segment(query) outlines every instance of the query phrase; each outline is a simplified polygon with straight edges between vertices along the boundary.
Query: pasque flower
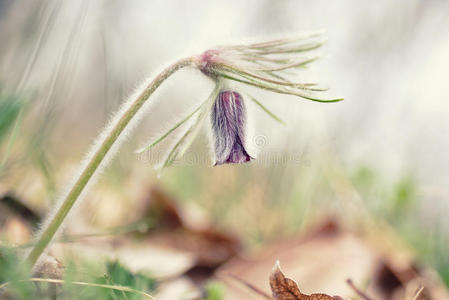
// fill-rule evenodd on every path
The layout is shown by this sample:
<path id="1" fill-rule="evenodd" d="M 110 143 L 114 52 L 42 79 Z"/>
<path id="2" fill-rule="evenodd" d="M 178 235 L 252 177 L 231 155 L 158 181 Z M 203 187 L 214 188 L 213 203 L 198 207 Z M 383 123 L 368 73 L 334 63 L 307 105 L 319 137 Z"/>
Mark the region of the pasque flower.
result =
<path id="1" fill-rule="evenodd" d="M 198 133 L 203 123 L 210 117 L 214 135 L 215 165 L 246 162 L 252 160 L 245 147 L 245 109 L 242 92 L 228 89 L 228 81 L 233 81 L 273 92 L 297 96 L 309 100 L 320 102 L 335 102 L 343 99 L 325 99 L 317 97 L 316 93 L 326 90 L 313 83 L 298 83 L 293 78 L 294 73 L 319 57 L 304 55 L 322 46 L 323 40 L 320 34 L 311 34 L 298 38 L 282 39 L 261 43 L 220 47 L 195 56 L 181 59 L 166 67 L 123 105 L 93 145 L 72 184 L 58 200 L 53 212 L 49 216 L 31 251 L 27 255 L 26 262 L 31 266 L 35 265 L 46 248 L 60 229 L 63 222 L 77 201 L 79 201 L 88 185 L 92 184 L 94 175 L 104 168 L 119 146 L 125 140 L 126 132 L 134 127 L 129 124 L 136 124 L 139 119 L 135 115 L 144 111 L 143 107 L 157 88 L 174 73 L 188 66 L 196 67 L 215 82 L 216 86 L 207 100 L 167 132 L 144 149 L 149 149 L 163 140 L 192 117 L 196 118 L 192 125 L 187 128 L 165 158 L 162 167 L 167 167 L 184 153 Z M 281 120 L 254 98 L 248 95 L 244 98 L 251 100 L 274 119 Z"/>
<path id="2" fill-rule="evenodd" d="M 227 88 L 227 81 L 234 81 L 273 92 L 297 96 L 304 99 L 319 102 L 336 102 L 343 99 L 328 99 L 317 97 L 318 93 L 327 90 L 314 83 L 300 83 L 294 81 L 295 72 L 305 68 L 308 64 L 318 59 L 318 56 L 305 55 L 318 48 L 324 43 L 321 33 L 315 33 L 296 38 L 280 39 L 268 42 L 243 45 L 224 46 L 209 50 L 193 58 L 195 66 L 203 73 L 215 81 L 216 85 L 208 99 L 156 141 L 140 151 L 148 150 L 157 144 L 192 117 L 196 116 L 196 121 L 185 132 L 167 155 L 161 167 L 164 168 L 170 165 L 177 159 L 183 155 L 194 139 L 205 120 L 210 116 L 215 156 L 215 165 L 249 162 L 252 158 L 248 152 L 245 143 L 245 122 L 246 114 L 243 93 Z M 277 121 L 282 122 L 279 118 L 250 95 L 245 94 L 245 99 L 252 101 L 264 111 Z"/>
<path id="3" fill-rule="evenodd" d="M 242 163 L 250 161 L 251 157 L 245 149 L 245 127 L 246 111 L 242 96 L 238 92 L 227 90 L 221 90 L 212 108 L 211 115 L 211 121 L 214 138 L 215 161 L 215 165 L 219 165 L 227 163 Z"/>

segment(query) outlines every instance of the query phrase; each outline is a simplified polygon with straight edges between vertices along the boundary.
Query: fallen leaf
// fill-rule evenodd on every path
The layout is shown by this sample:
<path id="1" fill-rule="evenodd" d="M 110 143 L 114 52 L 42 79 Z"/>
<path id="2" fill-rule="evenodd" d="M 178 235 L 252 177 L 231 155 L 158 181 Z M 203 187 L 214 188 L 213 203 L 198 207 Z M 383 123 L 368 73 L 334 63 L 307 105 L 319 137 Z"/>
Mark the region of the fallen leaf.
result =
<path id="1" fill-rule="evenodd" d="M 0 197 L 0 212 L 1 210 L 0 219 L 1 219 L 9 216 L 16 216 L 21 218 L 31 226 L 31 227 L 36 228 L 41 220 L 40 216 L 34 211 L 16 197 L 11 194 L 6 194 Z"/>
<path id="2" fill-rule="evenodd" d="M 14 245 L 24 244 L 31 240 L 33 229 L 36 229 L 40 219 L 39 215 L 17 198 L 8 193 L 4 195 L 0 196 L 0 239 Z"/>
<path id="3" fill-rule="evenodd" d="M 153 187 L 150 191 L 149 196 L 143 199 L 141 211 L 138 221 L 143 221 L 147 220 L 152 226 L 149 230 L 141 232 L 134 232 L 131 234 L 146 237 L 147 242 L 153 245 L 159 245 L 189 252 L 195 256 L 196 260 L 196 267 L 206 271 L 208 277 L 218 267 L 237 254 L 242 247 L 239 239 L 236 235 L 221 229 L 214 228 L 211 224 L 204 223 L 202 228 L 199 226 L 192 226 L 183 215 L 183 209 L 175 204 L 179 202 L 163 190 L 157 187 Z"/>
<path id="4" fill-rule="evenodd" d="M 271 293 L 266 282 L 266 272 L 273 267 L 273 261 L 278 260 L 288 263 L 288 274 L 300 283 L 301 292 L 311 294 L 317 291 L 330 295 L 337 295 L 347 298 L 354 297 L 354 290 L 345 282 L 348 278 L 372 299 L 381 300 L 394 300 L 413 299 L 420 288 L 425 286 L 418 296 L 419 300 L 429 299 L 434 300 L 449 299 L 448 291 L 435 271 L 422 265 L 417 267 L 412 256 L 401 247 L 392 247 L 385 251 L 385 240 L 381 231 L 377 234 L 382 237 L 381 242 L 377 241 L 374 232 L 369 238 L 364 234 L 343 226 L 336 218 L 327 219 L 323 222 L 316 223 L 308 227 L 302 234 L 277 240 L 260 248 L 234 257 L 216 271 L 215 275 L 232 274 L 242 279 L 267 294 Z M 237 285 L 221 276 L 226 288 L 225 300 L 248 299 L 255 294 L 252 290 L 241 285 Z"/>
<path id="5" fill-rule="evenodd" d="M 349 276 L 358 284 L 371 275 L 377 261 L 377 255 L 361 239 L 326 220 L 323 226 L 321 221 L 318 225 L 308 227 L 303 234 L 280 239 L 266 245 L 262 248 L 247 252 L 233 258 L 219 269 L 216 273 L 230 273 L 244 279 L 266 293 L 271 294 L 270 288 L 267 284 L 267 273 L 272 269 L 274 261 L 278 259 L 284 262 L 288 262 L 288 275 L 298 281 L 302 292 L 306 294 L 311 294 L 318 291 L 325 294 L 346 297 L 352 296 L 353 292 L 347 285 L 345 281 Z M 225 299 L 250 299 L 251 292 L 246 288 L 227 282 Z"/>
<path id="6" fill-rule="evenodd" d="M 285 277 L 280 268 L 279 261 L 277 261 L 274 267 L 270 276 L 270 285 L 272 292 L 272 294 L 275 300 L 342 300 L 343 298 L 336 296 L 331 296 L 324 294 L 314 294 L 308 295 L 301 293 L 296 282 L 291 279 Z"/>
<path id="7" fill-rule="evenodd" d="M 140 219 L 146 219 L 158 229 L 160 230 L 162 229 L 167 230 L 179 228 L 183 227 L 183 221 L 181 217 L 179 212 L 180 210 L 177 206 L 175 201 L 169 194 L 165 192 L 161 189 L 155 186 L 151 188 L 149 196 L 144 198 L 141 205 L 142 207 L 138 210 L 141 212 Z"/>

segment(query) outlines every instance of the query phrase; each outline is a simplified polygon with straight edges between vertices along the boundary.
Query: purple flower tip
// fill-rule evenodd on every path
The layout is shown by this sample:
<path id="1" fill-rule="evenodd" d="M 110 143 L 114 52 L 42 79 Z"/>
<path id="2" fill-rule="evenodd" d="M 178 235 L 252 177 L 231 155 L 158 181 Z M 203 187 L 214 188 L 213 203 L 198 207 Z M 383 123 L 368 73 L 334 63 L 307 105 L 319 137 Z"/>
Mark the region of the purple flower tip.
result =
<path id="1" fill-rule="evenodd" d="M 236 92 L 227 90 L 220 92 L 213 106 L 211 114 L 211 119 L 215 145 L 215 165 L 219 165 L 231 163 L 240 163 L 249 162 L 252 158 L 247 152 L 244 145 L 245 141 L 245 124 L 246 112 L 242 96 Z"/>

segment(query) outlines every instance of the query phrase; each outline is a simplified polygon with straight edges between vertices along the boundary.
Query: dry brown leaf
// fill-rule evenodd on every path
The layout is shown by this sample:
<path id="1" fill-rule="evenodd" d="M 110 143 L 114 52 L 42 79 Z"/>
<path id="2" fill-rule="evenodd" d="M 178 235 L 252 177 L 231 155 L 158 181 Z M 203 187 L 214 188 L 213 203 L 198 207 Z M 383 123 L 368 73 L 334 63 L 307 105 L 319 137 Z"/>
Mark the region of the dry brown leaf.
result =
<path id="1" fill-rule="evenodd" d="M 149 196 L 143 199 L 140 220 L 150 219 L 156 222 L 151 229 L 146 232 L 140 232 L 140 235 L 146 236 L 148 242 L 154 245 L 159 245 L 193 253 L 196 258 L 196 267 L 208 268 L 210 273 L 217 267 L 221 265 L 237 254 L 241 248 L 241 243 L 239 239 L 235 234 L 219 229 L 214 228 L 211 224 L 207 224 L 204 228 L 191 228 L 182 215 L 182 208 L 176 205 L 177 201 L 165 191 L 157 187 L 153 187 L 150 191 Z"/>
<path id="2" fill-rule="evenodd" d="M 299 289 L 297 284 L 291 279 L 285 277 L 280 268 L 279 261 L 277 261 L 274 267 L 270 276 L 270 285 L 272 292 L 273 298 L 276 300 L 343 300 L 343 298 L 336 296 L 331 296 L 324 294 L 314 294 L 308 295 L 301 293 Z"/>
<path id="3" fill-rule="evenodd" d="M 39 215 L 32 209 L 21 200 L 11 194 L 5 194 L 0 197 L 0 223 L 2 223 L 4 219 L 12 216 L 20 218 L 30 226 L 34 228 L 40 223 L 41 219 Z"/>
<path id="4" fill-rule="evenodd" d="M 24 244 L 30 241 L 32 236 L 32 232 L 40 221 L 40 216 L 36 213 L 20 200 L 16 197 L 10 194 L 0 195 L 0 238 L 9 243 L 15 245 Z"/>
<path id="5" fill-rule="evenodd" d="M 355 296 L 354 291 L 345 281 L 350 277 L 356 285 L 362 287 L 363 292 L 372 299 L 393 300 L 413 299 L 420 288 L 425 287 L 418 296 L 419 300 L 430 299 L 434 300 L 449 299 L 447 290 L 435 271 L 423 266 L 417 267 L 412 257 L 407 254 L 401 259 L 402 248 L 393 248 L 389 251 L 384 251 L 382 246 L 360 233 L 338 224 L 337 218 L 309 227 L 303 234 L 275 241 L 259 249 L 236 256 L 217 270 L 216 274 L 233 274 L 248 281 L 256 288 L 266 293 L 270 293 L 266 280 L 266 273 L 273 265 L 273 261 L 277 259 L 288 263 L 288 274 L 300 283 L 301 292 L 309 294 L 318 291 L 330 295 L 334 294 L 349 298 Z M 230 281 L 223 280 L 226 287 L 225 299 L 233 300 L 240 299 L 249 299 L 252 294 L 251 290 L 234 284 Z"/>

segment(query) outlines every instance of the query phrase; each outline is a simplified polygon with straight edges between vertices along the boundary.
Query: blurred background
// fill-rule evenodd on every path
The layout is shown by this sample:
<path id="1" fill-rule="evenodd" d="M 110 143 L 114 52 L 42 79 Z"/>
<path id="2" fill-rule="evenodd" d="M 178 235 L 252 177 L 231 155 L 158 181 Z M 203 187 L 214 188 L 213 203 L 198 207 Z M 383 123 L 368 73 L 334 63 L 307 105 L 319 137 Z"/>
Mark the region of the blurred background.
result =
<path id="1" fill-rule="evenodd" d="M 67 229 L 73 233 L 91 233 L 123 226 L 137 214 L 143 197 L 152 189 L 157 188 L 174 197 L 174 202 L 194 222 L 207 219 L 211 226 L 236 233 L 245 249 L 258 249 L 271 242 L 304 231 L 305 225 L 326 216 L 333 216 L 354 229 L 366 221 L 370 229 L 383 233 L 386 225 L 425 264 L 434 268 L 449 285 L 449 157 L 449 83 L 449 2 L 440 0 L 396 2 L 387 1 L 363 2 L 354 0 L 336 1 L 158 1 L 17 1 L 0 0 L 0 195 L 12 195 L 39 215 L 44 215 L 108 119 L 143 80 L 180 57 L 198 53 L 214 46 L 245 41 L 256 41 L 322 29 L 326 30 L 328 43 L 318 51 L 324 57 L 301 74 L 301 80 L 318 82 L 330 87 L 331 96 L 346 98 L 342 103 L 322 104 L 244 87 L 285 122 L 286 127 L 276 123 L 258 108 L 248 103 L 249 147 L 256 160 L 248 165 L 211 167 L 210 145 L 207 134 L 203 134 L 183 158 L 159 176 L 153 168 L 170 144 L 168 140 L 149 153 L 136 155 L 135 150 L 153 140 L 179 120 L 210 93 L 214 85 L 197 70 L 183 70 L 171 78 L 152 101 L 149 112 L 124 145 L 75 215 L 70 218 Z M 15 243 L 27 241 L 27 236 Z"/>

